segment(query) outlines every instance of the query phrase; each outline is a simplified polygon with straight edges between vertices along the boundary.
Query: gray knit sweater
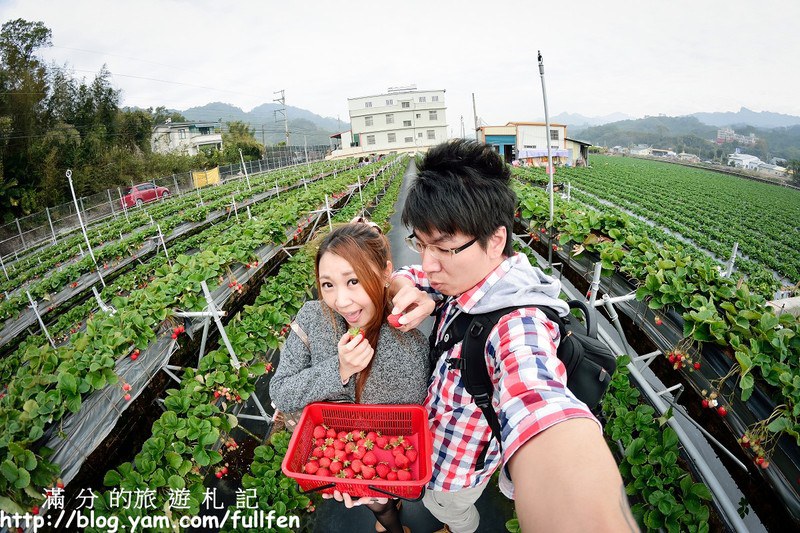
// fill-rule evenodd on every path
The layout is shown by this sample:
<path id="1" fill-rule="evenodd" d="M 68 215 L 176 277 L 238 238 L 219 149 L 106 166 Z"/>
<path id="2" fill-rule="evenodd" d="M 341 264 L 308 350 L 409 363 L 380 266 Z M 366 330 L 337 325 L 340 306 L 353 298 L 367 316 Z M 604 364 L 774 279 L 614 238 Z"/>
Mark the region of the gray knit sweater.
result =
<path id="1" fill-rule="evenodd" d="M 300 410 L 308 404 L 317 401 L 355 401 L 355 374 L 344 387 L 340 380 L 337 342 L 348 329 L 344 319 L 319 300 L 312 300 L 305 303 L 298 313 L 295 320 L 309 338 L 310 350 L 294 331 L 290 333 L 280 353 L 280 359 L 275 373 L 270 382 L 270 397 L 280 411 L 288 412 Z M 418 329 L 407 333 L 399 331 L 384 323 L 381 328 L 370 374 L 363 388 L 361 402 L 367 404 L 421 404 L 425 398 L 429 375 L 428 362 L 429 342 Z M 336 332 L 331 320 L 331 315 L 335 316 Z"/>

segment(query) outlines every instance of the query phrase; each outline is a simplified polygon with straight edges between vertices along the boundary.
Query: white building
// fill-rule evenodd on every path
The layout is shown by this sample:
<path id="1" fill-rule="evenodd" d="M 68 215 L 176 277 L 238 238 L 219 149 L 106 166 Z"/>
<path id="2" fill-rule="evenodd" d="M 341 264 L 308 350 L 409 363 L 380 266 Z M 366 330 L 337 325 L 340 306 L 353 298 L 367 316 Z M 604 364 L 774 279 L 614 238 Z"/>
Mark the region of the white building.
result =
<path id="1" fill-rule="evenodd" d="M 333 151 L 332 157 L 379 153 L 423 151 L 448 139 L 446 117 L 445 90 L 418 90 L 414 87 L 389 88 L 388 93 L 347 99 L 351 126 L 349 143 L 345 142 L 349 135 L 337 134 L 341 139 L 341 148 Z"/>
<path id="2" fill-rule="evenodd" d="M 151 137 L 152 151 L 159 153 L 177 153 L 185 155 L 197 155 L 201 147 L 211 147 L 218 150 L 222 149 L 222 134 L 214 132 L 219 123 L 175 122 L 169 122 L 154 126 Z"/>
<path id="3" fill-rule="evenodd" d="M 761 164 L 765 164 L 756 156 L 739 153 L 729 154 L 728 159 L 728 165 L 748 170 L 757 170 Z"/>

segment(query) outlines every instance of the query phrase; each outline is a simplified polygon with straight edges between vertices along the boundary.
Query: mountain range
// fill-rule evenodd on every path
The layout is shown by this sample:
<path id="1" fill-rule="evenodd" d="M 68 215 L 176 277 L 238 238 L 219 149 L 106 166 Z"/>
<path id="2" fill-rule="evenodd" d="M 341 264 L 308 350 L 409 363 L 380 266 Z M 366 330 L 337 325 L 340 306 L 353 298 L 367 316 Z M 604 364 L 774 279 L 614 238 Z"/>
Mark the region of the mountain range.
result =
<path id="1" fill-rule="evenodd" d="M 265 103 L 246 112 L 238 107 L 223 102 L 214 102 L 201 106 L 177 111 L 190 121 L 223 122 L 240 121 L 248 124 L 255 132 L 256 139 L 267 144 L 274 144 L 285 140 L 285 131 L 282 113 L 275 112 L 283 107 L 276 103 Z M 304 109 L 291 106 L 285 106 L 291 145 L 304 145 L 304 137 L 309 145 L 316 144 L 328 145 L 330 134 L 349 129 L 349 120 L 339 121 L 334 118 L 321 116 Z"/>

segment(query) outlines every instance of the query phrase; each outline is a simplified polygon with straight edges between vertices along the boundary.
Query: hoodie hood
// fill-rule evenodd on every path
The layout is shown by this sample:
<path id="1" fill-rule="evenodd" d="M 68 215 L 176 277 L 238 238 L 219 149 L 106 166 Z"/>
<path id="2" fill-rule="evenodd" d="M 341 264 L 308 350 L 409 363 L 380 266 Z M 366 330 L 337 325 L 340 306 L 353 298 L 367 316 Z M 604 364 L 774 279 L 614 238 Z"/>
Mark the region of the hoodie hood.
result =
<path id="1" fill-rule="evenodd" d="M 511 306 L 547 306 L 556 310 L 561 317 L 565 316 L 570 312 L 566 301 L 559 299 L 559 295 L 561 291 L 561 282 L 555 278 L 547 275 L 540 269 L 531 265 L 527 256 L 521 253 L 517 253 L 503 262 L 498 268 L 506 272 L 491 286 L 487 288 L 486 292 L 467 313 L 474 314 L 485 313 Z"/>

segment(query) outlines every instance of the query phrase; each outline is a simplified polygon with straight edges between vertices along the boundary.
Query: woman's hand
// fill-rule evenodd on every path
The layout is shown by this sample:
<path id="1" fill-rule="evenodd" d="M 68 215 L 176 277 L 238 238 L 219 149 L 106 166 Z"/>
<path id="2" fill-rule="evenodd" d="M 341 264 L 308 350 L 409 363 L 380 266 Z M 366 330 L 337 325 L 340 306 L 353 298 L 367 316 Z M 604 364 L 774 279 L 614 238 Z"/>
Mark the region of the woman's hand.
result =
<path id="1" fill-rule="evenodd" d="M 356 337 L 351 338 L 349 333 L 345 333 L 337 344 L 339 359 L 339 371 L 342 382 L 346 382 L 351 376 L 364 369 L 368 365 L 374 354 L 374 350 L 360 332 Z"/>
<path id="2" fill-rule="evenodd" d="M 420 325 L 434 310 L 435 306 L 435 302 L 429 294 L 413 285 L 403 285 L 396 293 L 392 300 L 394 307 L 391 314 L 397 314 L 402 313 L 400 319 L 401 325 L 398 329 L 405 331 L 409 331 Z"/>
<path id="3" fill-rule="evenodd" d="M 342 493 L 337 490 L 335 490 L 333 494 L 322 494 L 323 498 L 328 499 L 332 498 L 336 500 L 344 503 L 347 508 L 350 508 L 364 504 L 384 504 L 388 502 L 388 498 L 364 497 L 354 500 L 351 497 L 348 493 Z"/>

